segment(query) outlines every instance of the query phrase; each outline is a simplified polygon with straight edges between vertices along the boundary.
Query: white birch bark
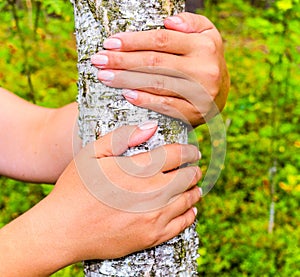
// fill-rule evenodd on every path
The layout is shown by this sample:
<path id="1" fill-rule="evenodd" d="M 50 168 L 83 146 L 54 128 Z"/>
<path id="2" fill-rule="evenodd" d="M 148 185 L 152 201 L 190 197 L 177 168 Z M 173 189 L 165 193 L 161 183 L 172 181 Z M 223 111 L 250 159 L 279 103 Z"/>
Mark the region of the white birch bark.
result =
<path id="1" fill-rule="evenodd" d="M 164 144 L 176 142 L 187 143 L 187 128 L 182 122 L 145 109 L 135 107 L 127 102 L 123 97 L 120 90 L 107 87 L 99 82 L 96 77 L 97 70 L 90 64 L 90 56 L 102 49 L 102 41 L 112 34 L 122 31 L 138 31 L 161 27 L 166 16 L 183 11 L 184 7 L 184 0 L 121 0 L 117 1 L 107 0 L 73 0 L 75 19 L 75 24 L 78 53 L 78 64 L 79 78 L 78 82 L 79 124 L 80 134 L 84 145 L 90 142 L 122 125 L 137 124 L 148 119 L 158 120 L 159 126 L 157 133 L 150 141 L 136 148 L 128 150 L 127 155 L 150 150 Z M 177 237 L 157 247 L 130 255 L 121 259 L 100 261 L 84 261 L 84 269 L 86 276 L 196 276 L 196 262 L 198 246 L 198 238 L 194 224 Z M 144 230 L 149 233 L 152 230 Z"/>

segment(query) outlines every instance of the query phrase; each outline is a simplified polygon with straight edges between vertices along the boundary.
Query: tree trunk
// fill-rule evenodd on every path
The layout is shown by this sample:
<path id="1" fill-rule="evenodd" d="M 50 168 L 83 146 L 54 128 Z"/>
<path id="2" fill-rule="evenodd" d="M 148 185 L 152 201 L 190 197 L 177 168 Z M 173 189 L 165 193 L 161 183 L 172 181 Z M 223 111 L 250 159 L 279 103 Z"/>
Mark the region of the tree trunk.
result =
<path id="1" fill-rule="evenodd" d="M 73 0 L 75 19 L 75 24 L 78 53 L 78 64 L 79 78 L 78 82 L 79 124 L 80 134 L 84 145 L 90 142 L 122 125 L 137 124 L 149 119 L 158 120 L 159 124 L 158 130 L 155 136 L 141 146 L 130 150 L 124 155 L 131 155 L 143 151 L 147 151 L 164 144 L 177 142 L 182 143 L 187 143 L 187 128 L 184 123 L 151 111 L 133 106 L 124 99 L 119 89 L 110 88 L 100 83 L 96 77 L 97 70 L 91 65 L 90 60 L 91 55 L 102 49 L 102 43 L 104 39 L 112 34 L 122 31 L 139 31 L 153 28 L 162 27 L 164 17 L 183 11 L 184 7 L 184 0 L 121 0 L 117 1 L 107 0 Z M 194 224 L 177 237 L 157 247 L 130 255 L 121 259 L 100 261 L 84 261 L 84 269 L 86 276 L 196 276 L 196 262 L 198 247 L 198 238 Z M 152 230 L 144 230 L 148 232 Z"/>

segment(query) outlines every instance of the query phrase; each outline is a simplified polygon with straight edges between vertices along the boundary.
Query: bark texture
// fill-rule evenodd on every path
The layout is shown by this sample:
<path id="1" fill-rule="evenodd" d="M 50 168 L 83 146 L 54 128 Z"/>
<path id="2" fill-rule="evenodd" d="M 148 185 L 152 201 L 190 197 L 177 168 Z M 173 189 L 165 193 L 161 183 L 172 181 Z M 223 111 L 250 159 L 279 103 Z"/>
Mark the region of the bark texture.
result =
<path id="1" fill-rule="evenodd" d="M 105 0 L 73 0 L 75 19 L 76 36 L 78 52 L 78 65 L 79 77 L 78 84 L 79 122 L 80 136 L 85 144 L 96 139 L 122 125 L 137 124 L 148 119 L 157 119 L 160 125 L 155 136 L 146 143 L 138 147 L 129 150 L 125 155 L 129 155 L 150 150 L 164 144 L 176 142 L 187 143 L 187 127 L 182 122 L 145 109 L 135 107 L 126 101 L 123 97 L 120 89 L 110 88 L 100 83 L 96 77 L 97 70 L 90 64 L 90 56 L 102 49 L 103 40 L 112 34 L 122 31 L 138 31 L 161 27 L 163 26 L 163 20 L 166 16 L 183 11 L 184 7 L 184 0 L 121 0 L 117 1 Z M 86 276 L 196 276 L 196 262 L 198 246 L 198 238 L 194 225 L 175 238 L 157 247 L 130 255 L 121 259 L 100 261 L 84 261 L 84 269 Z M 148 232 L 152 230 L 144 230 Z"/>

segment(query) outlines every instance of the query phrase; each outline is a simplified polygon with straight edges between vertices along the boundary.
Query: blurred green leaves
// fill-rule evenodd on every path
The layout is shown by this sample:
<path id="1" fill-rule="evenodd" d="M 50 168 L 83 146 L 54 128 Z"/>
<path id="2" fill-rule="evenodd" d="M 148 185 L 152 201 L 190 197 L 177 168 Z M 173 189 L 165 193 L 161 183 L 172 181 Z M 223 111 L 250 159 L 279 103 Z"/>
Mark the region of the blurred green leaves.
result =
<path id="1" fill-rule="evenodd" d="M 300 276 L 299 268 L 300 260 L 300 215 L 299 211 L 300 195 L 300 60 L 300 0 L 250 1 L 235 0 L 225 1 L 206 1 L 203 13 L 213 21 L 221 32 L 224 39 L 226 58 L 232 81 L 232 85 L 227 105 L 223 113 L 224 120 L 227 130 L 227 157 L 221 177 L 213 189 L 199 204 L 199 223 L 197 227 L 200 237 L 199 274 L 205 276 Z M 73 14 L 72 5 L 66 0 L 51 1 L 13 0 L 0 2 L 1 21 L 0 38 L 0 84 L 23 97 L 38 104 L 53 107 L 57 107 L 74 100 L 77 94 L 76 83 L 77 76 L 75 43 L 73 33 Z M 7 179 L 0 179 L 0 227 L 16 217 L 36 203 L 51 191 L 52 186 L 27 184 Z M 197 138 L 203 157 L 200 164 L 204 174 L 207 170 L 211 153 L 211 143 L 207 126 L 202 126 L 196 129 Z M 59 272 L 54 276 L 82 276 L 81 268 L 76 266 Z M 271 199 L 275 202 L 275 225 L 272 233 L 268 233 Z M 274 175 L 275 190 L 272 194 L 272 182 L 269 171 L 276 163 L 276 171 Z"/>
<path id="2" fill-rule="evenodd" d="M 77 74 L 76 71 L 76 55 L 75 42 L 73 34 L 73 14 L 72 5 L 67 1 L 18 1 L 5 1 L 0 7 L 2 26 L 0 30 L 0 55 L 3 62 L 0 65 L 0 85 L 5 87 L 25 98 L 38 104 L 53 107 L 60 106 L 75 99 L 77 90 L 76 85 Z"/>
<path id="3" fill-rule="evenodd" d="M 300 94 L 300 67 L 299 63 L 300 49 L 300 24 L 299 17 L 300 5 L 299 1 L 205 1 L 206 8 L 203 12 L 215 23 L 224 38 L 226 58 L 231 77 L 232 84 L 227 105 L 223 113 L 225 123 L 229 121 L 227 135 L 227 158 L 222 175 L 212 191 L 202 201 L 199 208 L 199 219 L 198 230 L 200 237 L 200 246 L 199 271 L 201 276 L 300 276 L 300 232 L 299 228 L 300 222 L 299 206 L 300 200 Z M 205 150 L 208 146 L 204 127 L 199 127 L 198 131 L 201 138 L 200 147 L 203 153 L 202 165 L 210 162 Z M 270 204 L 273 199 L 275 206 L 275 225 L 272 233 L 268 233 L 270 213 Z M 276 164 L 276 171 L 271 180 L 268 172 Z"/>
<path id="4" fill-rule="evenodd" d="M 73 35 L 73 8 L 69 1 L 60 0 L 56 1 L 48 0 L 39 1 L 33 0 L 12 0 L 8 1 L 0 1 L 1 26 L 0 31 L 0 85 L 28 100 L 47 107 L 57 107 L 75 100 L 77 93 L 76 83 L 77 77 L 76 61 L 77 57 L 75 43 L 75 39 Z M 0 228 L 17 217 L 41 200 L 52 190 L 53 186 L 49 185 L 26 184 L 21 182 L 0 177 Z M 75 265 L 57 273 L 56 276 L 83 276 L 81 266 Z"/>

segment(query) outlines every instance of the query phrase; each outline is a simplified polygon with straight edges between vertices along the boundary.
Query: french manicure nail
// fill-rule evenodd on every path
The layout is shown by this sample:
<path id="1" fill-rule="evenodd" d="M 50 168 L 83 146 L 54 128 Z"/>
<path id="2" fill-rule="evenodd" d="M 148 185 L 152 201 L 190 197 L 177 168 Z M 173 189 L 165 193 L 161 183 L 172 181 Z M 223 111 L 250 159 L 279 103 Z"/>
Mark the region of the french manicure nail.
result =
<path id="1" fill-rule="evenodd" d="M 122 93 L 125 98 L 129 98 L 130 99 L 135 100 L 139 97 L 138 96 L 137 92 L 133 90 L 125 89 Z"/>
<path id="2" fill-rule="evenodd" d="M 202 197 L 203 193 L 203 191 L 201 187 L 199 187 L 200 197 Z"/>
<path id="3" fill-rule="evenodd" d="M 202 158 L 202 154 L 199 150 L 198 153 L 199 151 L 198 159 L 200 160 Z"/>
<path id="4" fill-rule="evenodd" d="M 184 22 L 183 21 L 181 17 L 177 16 L 173 16 L 166 18 L 176 24 L 180 24 Z"/>
<path id="5" fill-rule="evenodd" d="M 158 123 L 156 120 L 148 120 L 150 121 L 146 121 L 139 124 L 138 127 L 141 130 L 147 130 L 152 129 L 157 127 Z"/>
<path id="6" fill-rule="evenodd" d="M 196 216 L 198 212 L 196 207 L 194 207 L 192 208 L 195 215 Z"/>
<path id="7" fill-rule="evenodd" d="M 121 48 L 122 43 L 120 39 L 116 38 L 110 38 L 106 39 L 103 43 L 104 48 L 109 49 L 117 49 Z"/>
<path id="8" fill-rule="evenodd" d="M 100 70 L 98 73 L 98 78 L 102 81 L 112 81 L 114 79 L 115 75 L 113 72 L 105 70 Z"/>
<path id="9" fill-rule="evenodd" d="M 93 55 L 91 58 L 91 62 L 96 65 L 106 65 L 108 62 L 108 57 L 106 55 L 96 54 L 97 55 Z"/>

